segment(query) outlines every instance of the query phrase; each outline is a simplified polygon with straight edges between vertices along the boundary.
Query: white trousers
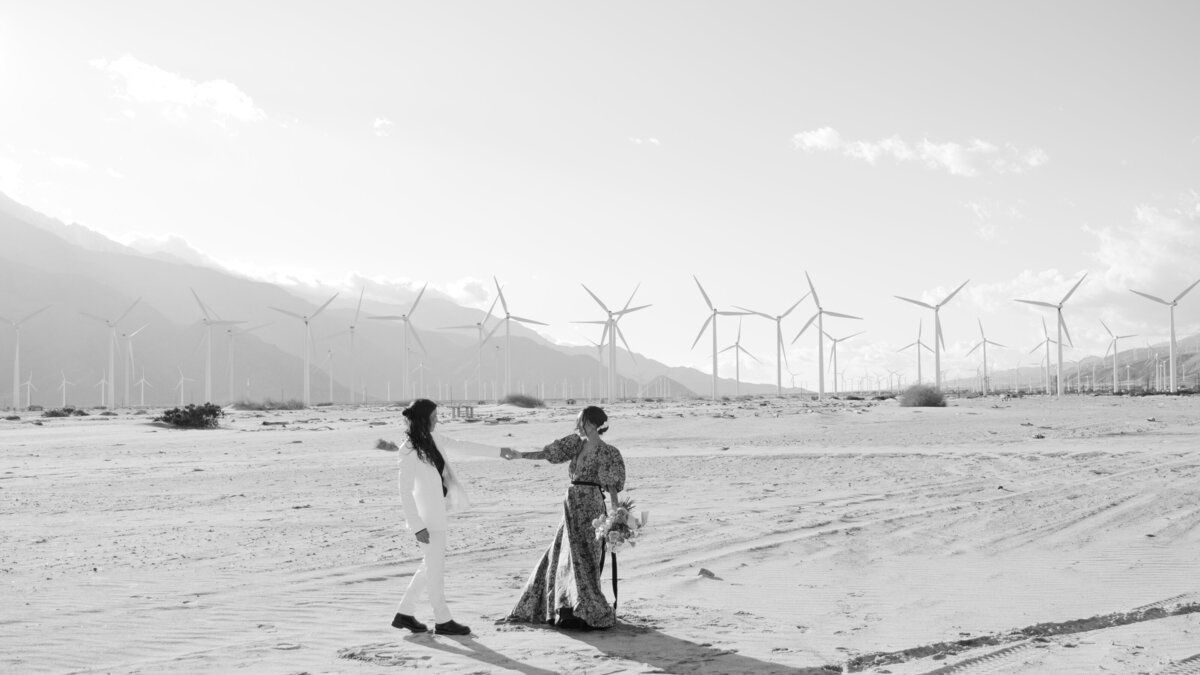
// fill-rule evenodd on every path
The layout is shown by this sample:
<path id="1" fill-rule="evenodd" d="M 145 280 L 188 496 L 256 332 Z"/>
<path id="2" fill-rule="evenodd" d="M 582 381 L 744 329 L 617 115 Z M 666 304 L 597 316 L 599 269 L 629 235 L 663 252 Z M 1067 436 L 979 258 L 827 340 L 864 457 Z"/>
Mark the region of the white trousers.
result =
<path id="1" fill-rule="evenodd" d="M 430 539 L 429 544 L 421 544 L 424 555 L 422 563 L 414 574 L 406 591 L 401 600 L 398 613 L 414 616 L 416 604 L 421 593 L 427 591 L 434 614 L 435 623 L 442 623 L 452 620 L 445 598 L 444 581 L 446 537 L 446 530 L 428 530 Z"/>

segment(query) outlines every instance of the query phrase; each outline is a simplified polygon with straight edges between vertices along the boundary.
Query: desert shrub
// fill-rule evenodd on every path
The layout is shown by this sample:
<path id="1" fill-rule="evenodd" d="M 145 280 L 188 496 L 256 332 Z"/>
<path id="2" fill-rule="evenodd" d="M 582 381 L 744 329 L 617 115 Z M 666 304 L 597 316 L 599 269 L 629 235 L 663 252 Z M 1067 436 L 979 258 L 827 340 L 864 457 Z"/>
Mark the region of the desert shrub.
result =
<path id="1" fill-rule="evenodd" d="M 16 415 L 10 415 L 3 418 L 7 421 L 18 421 L 22 418 Z"/>
<path id="2" fill-rule="evenodd" d="M 232 408 L 238 410 L 264 411 L 279 410 L 303 410 L 305 407 L 302 401 L 295 399 L 290 399 L 286 401 L 275 401 L 269 398 L 262 401 L 251 401 L 246 398 L 231 405 Z"/>
<path id="3" fill-rule="evenodd" d="M 900 400 L 901 407 L 944 407 L 946 404 L 944 396 L 940 391 L 929 385 L 914 385 L 905 390 L 902 394 Z"/>
<path id="4" fill-rule="evenodd" d="M 861 401 L 865 399 L 861 396 L 853 395 L 846 395 L 843 400 L 852 401 Z"/>
<path id="5" fill-rule="evenodd" d="M 74 416 L 88 416 L 88 414 L 85 410 L 77 409 L 72 406 L 67 406 L 63 408 L 47 410 L 42 413 L 42 417 L 54 418 L 58 418 Z"/>
<path id="6" fill-rule="evenodd" d="M 532 396 L 521 394 L 509 394 L 504 397 L 503 403 L 523 408 L 544 408 L 545 404 L 542 400 Z"/>
<path id="7" fill-rule="evenodd" d="M 164 412 L 162 416 L 155 418 L 155 421 L 163 422 L 179 428 L 204 429 L 218 427 L 219 418 L 224 415 L 224 411 L 217 405 L 209 403 L 198 406 L 189 403 L 185 408 L 175 408 Z"/>

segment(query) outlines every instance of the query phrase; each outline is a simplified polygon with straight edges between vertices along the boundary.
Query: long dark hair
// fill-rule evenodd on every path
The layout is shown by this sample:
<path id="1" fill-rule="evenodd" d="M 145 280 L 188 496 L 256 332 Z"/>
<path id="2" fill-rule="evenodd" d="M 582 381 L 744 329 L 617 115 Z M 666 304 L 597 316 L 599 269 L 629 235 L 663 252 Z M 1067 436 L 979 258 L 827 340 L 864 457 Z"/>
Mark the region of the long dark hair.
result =
<path id="1" fill-rule="evenodd" d="M 416 451 L 419 459 L 430 464 L 435 464 L 434 457 L 440 457 L 440 453 L 432 436 L 430 418 L 437 408 L 437 404 L 430 399 L 420 398 L 415 400 L 401 412 L 408 421 L 408 427 L 407 434 L 410 444 Z"/>

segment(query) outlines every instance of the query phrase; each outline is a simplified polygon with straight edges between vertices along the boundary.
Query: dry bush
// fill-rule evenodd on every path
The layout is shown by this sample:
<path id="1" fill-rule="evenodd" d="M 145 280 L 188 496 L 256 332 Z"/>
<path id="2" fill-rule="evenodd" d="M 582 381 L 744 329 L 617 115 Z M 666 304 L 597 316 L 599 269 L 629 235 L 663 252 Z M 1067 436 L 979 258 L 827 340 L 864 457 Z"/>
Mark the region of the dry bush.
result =
<path id="1" fill-rule="evenodd" d="M 905 407 L 946 407 L 946 402 L 944 396 L 940 391 L 929 385 L 913 385 L 904 391 L 900 399 L 900 406 Z"/>

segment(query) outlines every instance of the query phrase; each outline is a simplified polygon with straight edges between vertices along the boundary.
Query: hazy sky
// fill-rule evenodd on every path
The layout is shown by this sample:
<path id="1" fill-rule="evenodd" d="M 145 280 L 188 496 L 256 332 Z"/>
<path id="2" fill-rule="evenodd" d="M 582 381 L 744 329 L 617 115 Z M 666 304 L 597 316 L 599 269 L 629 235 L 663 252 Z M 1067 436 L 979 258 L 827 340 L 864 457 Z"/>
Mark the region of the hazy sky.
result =
<path id="1" fill-rule="evenodd" d="M 581 281 L 616 306 L 641 282 L 637 302 L 655 305 L 622 322 L 633 349 L 672 364 L 710 368 L 708 338 L 689 350 L 708 311 L 691 277 L 697 274 L 715 303 L 780 313 L 806 293 L 808 270 L 827 309 L 866 317 L 826 322 L 834 336 L 867 331 L 840 346 L 839 361 L 852 372 L 916 369 L 912 355 L 895 351 L 914 340 L 920 318 L 931 334 L 931 314 L 892 295 L 937 300 L 968 278 L 971 283 L 943 311 L 948 368 L 961 375 L 979 366 L 977 321 L 1007 349 L 988 352 L 999 367 L 1035 363 L 1043 313 L 1012 298 L 1058 301 L 1084 271 L 1090 274 L 1068 305 L 1067 318 L 1080 353 L 1102 353 L 1107 339 L 1098 319 L 1137 342 L 1165 340 L 1167 310 L 1128 292 L 1130 287 L 1171 299 L 1200 276 L 1200 40 L 1200 4 L 1192 2 L 536 2 L 0 2 L 0 190 L 49 214 L 122 239 L 180 237 L 201 252 L 240 272 L 353 286 L 357 275 L 425 283 L 486 309 L 494 274 L 505 284 L 513 313 L 551 323 L 546 335 L 572 344 L 599 336 L 569 321 L 600 318 Z M 743 362 L 743 378 L 773 382 L 773 328 L 752 316 L 741 342 L 765 363 Z M 789 350 L 798 381 L 815 388 L 815 335 L 807 334 Z M 1199 289 L 1176 310 L 1181 334 L 1200 332 Z M 808 300 L 783 323 L 789 342 L 814 309 Z M 721 321 L 721 346 L 732 343 L 737 319 Z"/>

